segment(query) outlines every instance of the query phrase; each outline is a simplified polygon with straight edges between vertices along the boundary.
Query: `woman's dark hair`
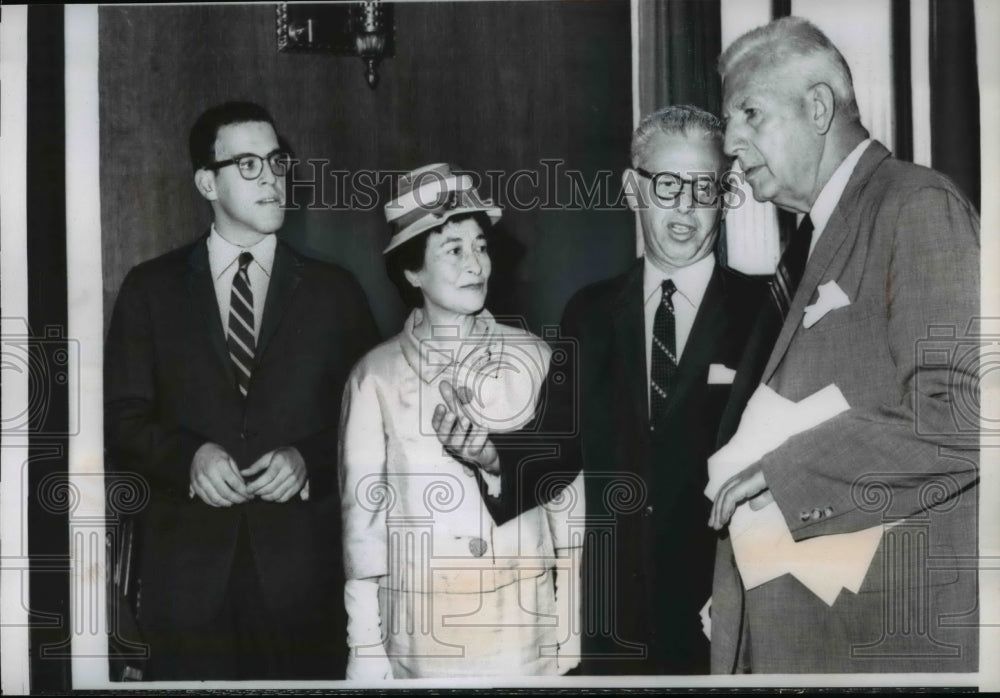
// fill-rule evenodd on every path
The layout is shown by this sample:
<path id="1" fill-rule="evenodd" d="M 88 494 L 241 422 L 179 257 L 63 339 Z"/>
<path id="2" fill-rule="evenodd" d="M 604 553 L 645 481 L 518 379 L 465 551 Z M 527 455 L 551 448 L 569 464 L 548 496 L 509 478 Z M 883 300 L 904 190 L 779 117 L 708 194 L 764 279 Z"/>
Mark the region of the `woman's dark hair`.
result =
<path id="1" fill-rule="evenodd" d="M 412 285 L 406 278 L 404 271 L 418 272 L 423 268 L 428 237 L 433 233 L 438 232 L 449 223 L 457 223 L 469 219 L 475 220 L 488 239 L 492 225 L 489 215 L 482 211 L 455 215 L 410 239 L 388 253 L 385 257 L 387 275 L 397 288 L 404 303 L 410 308 L 423 307 L 423 295 L 420 289 Z"/>

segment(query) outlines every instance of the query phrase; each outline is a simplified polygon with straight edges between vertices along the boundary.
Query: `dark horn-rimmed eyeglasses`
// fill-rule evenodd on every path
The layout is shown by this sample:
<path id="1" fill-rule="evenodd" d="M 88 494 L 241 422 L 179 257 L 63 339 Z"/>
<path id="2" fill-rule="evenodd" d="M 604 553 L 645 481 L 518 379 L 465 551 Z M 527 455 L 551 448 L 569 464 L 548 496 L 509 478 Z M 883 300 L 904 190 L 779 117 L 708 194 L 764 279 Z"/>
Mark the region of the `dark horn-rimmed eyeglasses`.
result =
<path id="1" fill-rule="evenodd" d="M 709 206 L 715 204 L 719 195 L 719 185 L 716 178 L 708 175 L 699 175 L 692 179 L 686 179 L 678 173 L 667 171 L 652 173 L 640 167 L 631 168 L 640 175 L 651 180 L 654 194 L 664 203 L 672 203 L 680 196 L 686 184 L 690 184 L 693 200 L 699 204 Z"/>
<path id="2" fill-rule="evenodd" d="M 231 165 L 236 165 L 238 173 L 246 180 L 257 180 L 263 172 L 263 162 L 266 160 L 271 171 L 276 177 L 283 177 L 291 166 L 291 158 L 288 153 L 281 151 L 276 151 L 264 157 L 254 154 L 241 154 L 229 159 L 210 163 L 206 165 L 206 169 L 216 170 Z"/>

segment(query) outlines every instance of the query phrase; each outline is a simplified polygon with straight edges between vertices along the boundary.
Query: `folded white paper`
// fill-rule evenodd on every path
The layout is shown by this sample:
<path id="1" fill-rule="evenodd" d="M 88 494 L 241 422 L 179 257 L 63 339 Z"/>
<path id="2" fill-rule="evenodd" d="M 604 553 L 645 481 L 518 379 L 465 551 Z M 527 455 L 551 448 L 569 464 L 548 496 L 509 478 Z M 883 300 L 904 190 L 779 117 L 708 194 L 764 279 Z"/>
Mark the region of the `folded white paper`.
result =
<path id="1" fill-rule="evenodd" d="M 734 554 L 745 588 L 749 590 L 788 573 L 792 574 L 828 605 L 833 606 L 842 588 L 858 593 L 881 539 L 882 527 L 878 526 L 854 533 L 820 536 L 796 542 L 788 529 L 779 507 L 773 502 L 755 513 L 746 505 L 739 507 L 733 518 L 740 517 L 743 531 L 732 536 Z"/>
<path id="2" fill-rule="evenodd" d="M 708 459 L 709 482 L 705 490 L 706 496 L 713 502 L 719 489 L 726 481 L 782 444 L 791 436 L 807 430 L 848 409 L 849 405 L 838 388 L 832 384 L 797 403 L 784 398 L 766 385 L 759 386 L 748 402 L 735 435 L 725 446 Z"/>
<path id="3" fill-rule="evenodd" d="M 736 374 L 735 370 L 727 367 L 723 364 L 710 364 L 707 382 L 709 384 L 732 384 Z"/>
<path id="4" fill-rule="evenodd" d="M 738 507 L 731 518 L 729 529 L 735 557 L 745 588 L 749 590 L 785 574 L 792 574 L 828 605 L 832 605 L 843 588 L 858 593 L 881 538 L 882 526 L 851 533 L 820 536 L 797 542 L 792 537 L 779 507 L 774 502 L 754 512 L 746 502 Z M 722 485 L 731 477 L 759 460 L 794 435 L 808 430 L 848 409 L 849 405 L 839 389 L 832 384 L 797 403 L 787 400 L 765 385 L 760 386 L 748 403 L 736 433 L 729 443 L 708 460 L 709 482 L 704 494 L 714 501 Z"/>
<path id="5" fill-rule="evenodd" d="M 787 550 L 788 542 L 795 543 L 776 504 L 772 503 L 755 513 L 748 505 L 739 506 L 731 519 L 730 534 L 736 560 L 744 586 L 749 590 L 788 573 L 785 555 L 773 555 L 772 551 Z"/>
<path id="6" fill-rule="evenodd" d="M 815 304 L 805 307 L 803 319 L 803 326 L 808 330 L 830 311 L 850 305 L 850 299 L 833 279 L 821 285 L 817 288 L 818 298 Z"/>

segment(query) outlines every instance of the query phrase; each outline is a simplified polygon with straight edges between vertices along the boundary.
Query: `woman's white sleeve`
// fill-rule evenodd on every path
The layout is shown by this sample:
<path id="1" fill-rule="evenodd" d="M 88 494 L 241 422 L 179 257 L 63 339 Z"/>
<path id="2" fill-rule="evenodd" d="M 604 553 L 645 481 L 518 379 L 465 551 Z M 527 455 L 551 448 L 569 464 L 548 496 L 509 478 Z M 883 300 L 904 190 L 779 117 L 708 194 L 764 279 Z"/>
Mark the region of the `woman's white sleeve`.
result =
<path id="1" fill-rule="evenodd" d="M 352 373 L 345 387 L 342 404 L 339 445 L 338 478 L 340 489 L 345 577 L 344 601 L 348 619 L 347 642 L 350 649 L 347 670 L 348 680 L 377 680 L 393 676 L 382 642 L 378 578 L 387 574 L 386 527 L 386 510 L 393 500 L 386 476 L 386 450 L 382 416 L 376 388 L 370 375 L 366 378 L 359 364 Z"/>
<path id="2" fill-rule="evenodd" d="M 342 405 L 339 446 L 338 473 L 340 490 L 345 574 L 347 579 L 364 579 L 377 578 L 387 574 L 387 534 L 386 521 L 387 509 L 395 499 L 386 476 L 386 444 L 380 404 L 373 379 L 356 367 L 345 388 Z"/>
<path id="3" fill-rule="evenodd" d="M 388 679 L 393 677 L 391 666 L 385 651 L 381 635 L 378 593 L 379 589 L 378 583 L 370 580 L 348 579 L 345 584 L 344 599 L 348 617 L 347 642 L 350 649 L 346 674 L 346 679 L 359 681 Z"/>

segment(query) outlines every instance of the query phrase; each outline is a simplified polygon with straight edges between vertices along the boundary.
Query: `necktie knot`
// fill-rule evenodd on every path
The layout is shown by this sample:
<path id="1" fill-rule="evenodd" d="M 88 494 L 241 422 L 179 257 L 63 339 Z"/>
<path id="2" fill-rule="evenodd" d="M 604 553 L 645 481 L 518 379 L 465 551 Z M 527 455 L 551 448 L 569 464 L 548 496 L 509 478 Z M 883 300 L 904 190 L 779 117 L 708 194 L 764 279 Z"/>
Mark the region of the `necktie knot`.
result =
<path id="1" fill-rule="evenodd" d="M 254 259 L 252 253 L 245 251 L 240 254 L 238 259 L 239 265 L 239 271 L 244 272 L 246 271 L 249 265 Z"/>
<path id="2" fill-rule="evenodd" d="M 812 240 L 813 226 L 810 216 L 807 214 L 800 223 L 790 240 L 780 260 L 774 277 L 771 283 L 771 297 L 782 321 L 787 315 L 797 289 L 802 279 L 808 258 Z"/>
<path id="3" fill-rule="evenodd" d="M 662 294 L 662 301 L 663 303 L 672 305 L 672 296 L 677 290 L 676 286 L 672 279 L 667 279 L 661 284 Z"/>
<path id="4" fill-rule="evenodd" d="M 806 214 L 803 218 L 798 227 L 797 232 L 801 235 L 806 235 L 810 237 L 814 229 L 810 214 Z"/>
<path id="5" fill-rule="evenodd" d="M 793 234 L 785 253 L 786 264 L 798 278 L 801 278 L 808 256 L 814 229 L 810 216 L 806 214 Z"/>

